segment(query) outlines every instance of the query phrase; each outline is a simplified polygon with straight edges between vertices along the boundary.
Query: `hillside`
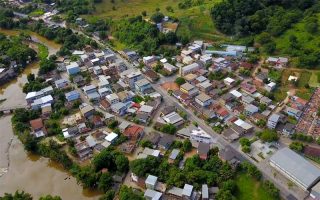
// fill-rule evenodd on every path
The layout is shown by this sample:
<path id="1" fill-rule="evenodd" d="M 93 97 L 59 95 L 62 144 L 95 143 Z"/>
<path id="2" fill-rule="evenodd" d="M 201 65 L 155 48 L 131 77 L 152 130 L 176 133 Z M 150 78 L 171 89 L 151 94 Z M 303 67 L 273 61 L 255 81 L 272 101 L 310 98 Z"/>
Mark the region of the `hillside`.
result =
<path id="1" fill-rule="evenodd" d="M 224 39 L 224 35 L 220 33 L 216 30 L 215 26 L 211 18 L 210 11 L 211 9 L 216 3 L 222 0 L 147 0 L 116 0 L 112 1 L 108 0 L 104 0 L 95 6 L 96 10 L 94 14 L 94 17 L 105 18 L 110 18 L 114 20 L 118 20 L 127 17 L 133 17 L 142 14 L 145 10 L 146 14 L 145 19 L 150 18 L 151 15 L 155 13 L 157 9 L 161 9 L 159 11 L 168 16 L 178 19 L 180 22 L 177 34 L 188 34 L 192 38 L 211 40 Z M 86 16 L 87 20 L 88 19 L 92 18 L 92 16 Z"/>

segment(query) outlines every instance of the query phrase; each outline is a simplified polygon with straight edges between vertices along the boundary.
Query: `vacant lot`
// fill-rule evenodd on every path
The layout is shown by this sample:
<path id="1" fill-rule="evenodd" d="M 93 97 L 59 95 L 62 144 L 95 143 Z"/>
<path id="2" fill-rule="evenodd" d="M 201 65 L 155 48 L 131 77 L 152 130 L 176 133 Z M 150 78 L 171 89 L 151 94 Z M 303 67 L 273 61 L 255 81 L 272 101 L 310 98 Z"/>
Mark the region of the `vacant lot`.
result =
<path id="1" fill-rule="evenodd" d="M 199 39 L 203 39 L 210 40 L 214 41 L 218 39 L 225 39 L 225 36 L 216 31 L 215 27 L 213 23 L 210 15 L 210 11 L 214 4 L 221 0 L 205 0 L 203 4 L 199 6 L 194 6 L 190 8 L 184 9 L 180 9 L 178 6 L 179 2 L 183 2 L 183 0 L 113 0 L 115 1 L 107 0 L 103 0 L 103 2 L 96 5 L 96 11 L 95 16 L 106 18 L 111 18 L 115 20 L 120 19 L 126 17 L 130 17 L 140 15 L 145 10 L 147 14 L 146 18 L 149 18 L 152 14 L 156 12 L 156 8 L 161 10 L 159 11 L 168 16 L 179 19 L 180 23 L 178 30 L 178 34 L 183 32 L 189 34 L 192 38 Z M 88 15 L 87 18 L 91 18 Z"/>
<path id="2" fill-rule="evenodd" d="M 249 176 L 245 174 L 241 174 L 237 176 L 236 181 L 236 182 L 238 189 L 236 197 L 236 199 L 241 200 L 271 200 L 273 199 L 261 185 L 261 183 L 255 180 Z"/>

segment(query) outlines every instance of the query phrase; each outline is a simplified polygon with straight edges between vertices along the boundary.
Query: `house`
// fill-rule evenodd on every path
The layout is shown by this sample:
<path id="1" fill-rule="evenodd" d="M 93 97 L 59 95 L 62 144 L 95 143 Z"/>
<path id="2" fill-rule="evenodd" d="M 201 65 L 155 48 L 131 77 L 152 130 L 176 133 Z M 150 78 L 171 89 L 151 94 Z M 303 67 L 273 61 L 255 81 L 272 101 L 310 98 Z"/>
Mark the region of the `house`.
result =
<path id="1" fill-rule="evenodd" d="M 163 135 L 165 136 L 162 136 L 158 143 L 158 147 L 162 149 L 167 150 L 169 149 L 174 140 L 172 136 L 168 135 Z"/>
<path id="2" fill-rule="evenodd" d="M 98 91 L 99 96 L 103 98 L 107 96 L 108 95 L 112 94 L 112 90 L 110 88 L 102 87 L 104 88 L 99 88 Z"/>
<path id="3" fill-rule="evenodd" d="M 151 189 L 147 189 L 144 194 L 144 198 L 147 200 L 161 200 L 162 198 L 162 193 Z"/>
<path id="4" fill-rule="evenodd" d="M 133 125 L 129 127 L 124 130 L 123 134 L 131 140 L 137 141 L 141 139 L 144 134 L 144 131 L 142 127 L 135 125 Z"/>
<path id="5" fill-rule="evenodd" d="M 220 120 L 224 120 L 229 117 L 230 113 L 224 108 L 223 107 L 219 108 L 216 112 L 217 116 Z"/>
<path id="6" fill-rule="evenodd" d="M 213 103 L 213 99 L 208 95 L 204 93 L 200 93 L 199 95 L 195 97 L 195 102 L 202 106 L 203 107 L 207 107 Z"/>
<path id="7" fill-rule="evenodd" d="M 163 69 L 164 69 L 170 73 L 171 74 L 177 71 L 179 69 L 177 67 L 169 63 L 164 63 L 163 65 Z"/>
<path id="8" fill-rule="evenodd" d="M 168 106 L 164 107 L 161 111 L 160 116 L 164 116 L 176 111 L 176 107 L 174 106 Z"/>
<path id="9" fill-rule="evenodd" d="M 120 77 L 123 79 L 124 83 L 128 84 L 130 88 L 135 88 L 135 84 L 134 83 L 139 80 L 143 79 L 142 73 L 140 71 L 132 69 L 127 69 L 129 70 L 126 70 L 120 73 Z"/>
<path id="10" fill-rule="evenodd" d="M 191 64 L 190 64 L 186 66 L 180 68 L 180 76 L 184 76 L 188 74 L 197 72 L 200 68 L 200 65 L 196 62 Z"/>
<path id="11" fill-rule="evenodd" d="M 75 144 L 75 148 L 80 159 L 80 160 L 84 160 L 91 157 L 92 155 L 92 150 L 86 141 L 85 141 Z"/>
<path id="12" fill-rule="evenodd" d="M 138 92 L 142 94 L 144 94 L 144 92 L 148 89 L 152 88 L 151 83 L 146 79 L 141 79 L 135 82 L 135 88 L 136 92 Z"/>
<path id="13" fill-rule="evenodd" d="M 100 116 L 96 115 L 95 115 L 90 119 L 92 120 L 90 120 L 94 127 L 95 128 L 96 128 L 100 127 L 104 125 L 103 121 Z"/>
<path id="14" fill-rule="evenodd" d="M 145 181 L 146 188 L 154 190 L 156 186 L 158 178 L 158 177 L 152 175 L 148 175 L 147 179 Z"/>
<path id="15" fill-rule="evenodd" d="M 271 82 L 265 85 L 265 90 L 269 92 L 272 92 L 276 87 L 276 83 L 275 82 Z"/>
<path id="16" fill-rule="evenodd" d="M 118 136 L 119 135 L 113 132 L 109 133 L 105 138 L 105 140 L 111 143 L 111 144 L 115 142 L 117 140 Z"/>
<path id="17" fill-rule="evenodd" d="M 232 94 L 236 99 L 238 99 L 242 97 L 242 93 L 241 93 L 236 90 L 233 90 L 228 93 Z"/>
<path id="18" fill-rule="evenodd" d="M 230 86 L 234 85 L 235 84 L 235 80 L 229 77 L 228 77 L 223 80 L 223 81 L 225 85 Z"/>
<path id="19" fill-rule="evenodd" d="M 244 103 L 246 105 L 252 104 L 255 100 L 254 98 L 248 95 L 243 95 L 241 101 L 242 99 L 242 103 Z"/>
<path id="20" fill-rule="evenodd" d="M 80 106 L 80 111 L 83 117 L 88 118 L 94 114 L 95 110 L 91 105 L 85 104 Z"/>
<path id="21" fill-rule="evenodd" d="M 288 106 L 286 106 L 284 110 L 285 113 L 289 116 L 291 116 L 297 119 L 299 119 L 301 116 L 302 115 L 302 111 L 299 110 Z"/>
<path id="22" fill-rule="evenodd" d="M 248 83 L 242 83 L 241 85 L 241 89 L 245 92 L 249 94 L 249 95 L 255 93 L 257 90 L 254 86 Z"/>
<path id="23" fill-rule="evenodd" d="M 286 123 L 284 127 L 283 126 L 282 134 L 286 136 L 292 136 L 290 135 L 294 134 L 295 130 L 295 125 L 290 123 Z"/>
<path id="24" fill-rule="evenodd" d="M 201 91 L 205 93 L 209 93 L 211 89 L 212 90 L 213 89 L 213 85 L 211 84 L 209 80 L 202 82 L 197 84 L 197 86 L 199 89 Z"/>
<path id="25" fill-rule="evenodd" d="M 86 85 L 88 86 L 84 86 L 82 89 L 86 95 L 90 94 L 91 93 L 95 93 L 97 90 L 96 86 L 92 85 Z"/>
<path id="26" fill-rule="evenodd" d="M 125 114 L 127 110 L 127 108 L 126 104 L 122 103 L 123 102 L 119 102 L 117 103 L 116 103 L 112 105 L 111 106 L 111 110 L 115 113 L 121 116 Z"/>
<path id="27" fill-rule="evenodd" d="M 197 150 L 198 156 L 199 154 L 200 159 L 205 160 L 207 159 L 209 150 L 210 150 L 210 144 L 206 143 L 199 142 Z"/>
<path id="28" fill-rule="evenodd" d="M 92 135 L 88 135 L 90 136 L 87 136 L 85 140 L 90 148 L 93 148 L 97 143 L 95 139 Z"/>
<path id="29" fill-rule="evenodd" d="M 162 120 L 163 119 L 165 123 L 175 125 L 173 126 L 178 127 L 184 123 L 184 119 L 177 113 L 175 111 L 173 112 L 172 112 L 166 115 L 162 116 Z"/>
<path id="30" fill-rule="evenodd" d="M 146 56 L 148 57 L 143 57 L 143 63 L 146 65 L 148 65 L 158 60 L 157 59 L 155 56 Z"/>
<path id="31" fill-rule="evenodd" d="M 47 133 L 46 129 L 43 123 L 43 120 L 40 118 L 32 120 L 30 122 L 32 134 L 36 137 L 38 138 L 41 137 L 45 136 Z"/>
<path id="32" fill-rule="evenodd" d="M 127 122 L 128 121 L 123 121 L 122 123 L 121 121 L 121 125 L 120 123 L 118 127 L 120 131 L 120 132 L 124 132 L 127 128 L 131 126 L 131 123 Z"/>
<path id="33" fill-rule="evenodd" d="M 79 130 L 77 126 L 73 126 L 75 127 L 70 127 L 62 130 L 64 137 L 65 138 L 69 138 L 74 136 L 78 134 L 79 132 Z"/>
<path id="34" fill-rule="evenodd" d="M 178 149 L 173 149 L 169 156 L 169 161 L 167 162 L 171 163 L 175 163 L 174 162 L 177 158 L 180 152 L 180 150 Z"/>
<path id="35" fill-rule="evenodd" d="M 199 91 L 198 90 L 197 88 L 189 83 L 184 83 L 184 84 L 180 86 L 180 91 L 192 97 L 197 95 Z"/>
<path id="36" fill-rule="evenodd" d="M 159 80 L 160 77 L 155 71 L 151 70 L 146 70 L 144 73 L 145 76 L 147 80 L 149 80 L 151 82 L 157 82 L 155 81 Z"/>
<path id="37" fill-rule="evenodd" d="M 55 83 L 56 88 L 58 88 L 58 89 L 67 87 L 69 83 L 69 81 L 65 79 L 58 79 L 60 80 L 56 80 Z"/>
<path id="38" fill-rule="evenodd" d="M 225 94 L 219 99 L 220 103 L 224 105 L 231 102 L 235 100 L 235 96 L 230 93 L 227 93 Z"/>
<path id="39" fill-rule="evenodd" d="M 124 91 L 118 92 L 117 95 L 119 99 L 120 102 L 125 103 L 130 102 L 128 101 L 133 101 L 133 99 L 135 95 L 135 93 L 131 91 L 125 90 Z"/>
<path id="40" fill-rule="evenodd" d="M 111 93 L 113 94 L 110 94 L 105 97 L 106 99 L 111 105 L 116 104 L 120 102 L 119 99 L 118 95 L 115 93 Z"/>
<path id="41" fill-rule="evenodd" d="M 138 154 L 137 159 L 144 159 L 148 157 L 148 156 L 152 156 L 158 158 L 160 156 L 160 152 L 159 150 L 155 150 L 147 147 L 145 148 L 144 148 L 143 152 Z"/>
<path id="42" fill-rule="evenodd" d="M 244 109 L 245 115 L 249 116 L 253 115 L 253 114 L 258 112 L 259 110 L 260 109 L 256 106 L 252 104 L 249 104 L 245 106 L 245 111 Z"/>
<path id="43" fill-rule="evenodd" d="M 74 90 L 72 91 L 71 91 L 65 94 L 65 96 L 68 102 L 70 102 L 80 99 L 80 93 L 78 91 Z"/>
<path id="44" fill-rule="evenodd" d="M 48 118 L 52 112 L 52 109 L 51 104 L 46 104 L 42 106 L 41 107 L 41 111 L 43 119 L 44 118 Z"/>
<path id="45" fill-rule="evenodd" d="M 70 63 L 70 64 L 66 66 L 67 72 L 69 76 L 72 75 L 74 75 L 80 72 L 80 68 L 78 64 L 79 63 L 73 62 Z"/>
<path id="46" fill-rule="evenodd" d="M 275 129 L 280 119 L 280 115 L 276 114 L 273 114 L 268 118 L 267 127 L 271 129 Z"/>
<path id="47" fill-rule="evenodd" d="M 192 198 L 198 195 L 193 192 L 193 186 L 188 184 L 185 184 L 183 190 L 182 188 L 174 187 L 173 187 L 167 191 L 168 196 L 169 194 L 169 199 L 182 200 L 191 200 L 195 198 Z"/>
<path id="48" fill-rule="evenodd" d="M 50 95 L 46 95 L 48 96 L 45 96 L 35 100 L 33 101 L 35 102 L 31 103 L 31 107 L 33 110 L 37 110 L 41 108 L 43 106 L 49 104 L 51 105 L 53 102 L 54 101 L 52 96 Z"/>
<path id="49" fill-rule="evenodd" d="M 103 73 L 101 72 L 103 72 L 101 67 L 99 66 L 94 66 L 93 68 L 93 72 L 95 75 L 99 75 Z"/>
<path id="50" fill-rule="evenodd" d="M 264 95 L 261 99 L 260 97 L 260 103 L 264 104 L 268 106 L 272 103 L 272 100 L 269 98 L 265 96 Z"/>

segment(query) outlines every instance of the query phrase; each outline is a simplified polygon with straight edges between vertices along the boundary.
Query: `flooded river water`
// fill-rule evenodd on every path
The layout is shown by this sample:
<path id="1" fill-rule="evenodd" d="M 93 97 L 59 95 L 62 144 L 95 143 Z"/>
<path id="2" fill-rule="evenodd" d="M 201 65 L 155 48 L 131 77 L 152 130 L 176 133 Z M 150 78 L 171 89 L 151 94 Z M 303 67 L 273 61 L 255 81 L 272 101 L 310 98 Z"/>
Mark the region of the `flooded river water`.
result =
<path id="1" fill-rule="evenodd" d="M 11 125 L 11 116 L 0 117 L 0 197 L 6 192 L 11 193 L 17 190 L 23 190 L 31 194 L 36 199 L 43 195 L 48 194 L 61 196 L 62 199 L 67 200 L 75 200 L 98 199 L 99 193 L 93 191 L 83 190 L 82 186 L 78 185 L 76 179 L 72 177 L 69 173 L 63 170 L 60 166 L 53 162 L 51 162 L 46 158 L 30 155 L 25 152 L 21 143 L 13 133 Z M 27 75 L 30 73 L 37 73 L 39 67 L 38 63 L 32 63 L 17 78 L 0 87 L 0 99 L 7 99 L 0 104 L 0 108 L 7 108 L 24 105 L 26 104 L 25 99 L 25 95 L 22 91 L 22 87 L 27 81 Z M 49 50 L 49 54 L 55 54 L 61 46 L 34 33 L 30 33 L 33 39 L 47 46 Z M 0 30 L 0 32 L 9 35 L 15 35 L 19 34 L 19 31 Z"/>

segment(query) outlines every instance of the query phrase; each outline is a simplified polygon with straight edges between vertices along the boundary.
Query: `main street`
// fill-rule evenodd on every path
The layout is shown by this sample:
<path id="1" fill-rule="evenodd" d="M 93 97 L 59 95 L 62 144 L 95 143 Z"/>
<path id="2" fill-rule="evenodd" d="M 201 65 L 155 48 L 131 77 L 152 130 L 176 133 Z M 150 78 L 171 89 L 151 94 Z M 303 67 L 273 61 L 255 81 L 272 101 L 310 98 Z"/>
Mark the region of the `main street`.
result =
<path id="1" fill-rule="evenodd" d="M 304 199 L 306 195 L 303 191 L 299 189 L 294 191 L 289 189 L 287 184 L 280 180 L 273 174 L 273 170 L 271 170 L 271 166 L 268 163 L 268 159 L 265 160 L 259 163 L 255 161 L 250 157 L 239 149 L 239 145 L 235 143 L 230 143 L 224 139 L 221 135 L 212 130 L 212 128 L 206 124 L 206 122 L 199 118 L 190 110 L 186 108 L 182 105 L 173 97 L 168 94 L 161 86 L 161 79 L 160 83 L 152 84 L 153 88 L 161 95 L 165 104 L 170 105 L 174 105 L 180 110 L 186 113 L 190 121 L 195 122 L 206 132 L 212 136 L 214 140 L 216 145 L 221 149 L 226 148 L 230 148 L 237 152 L 237 157 L 242 161 L 248 161 L 256 166 L 262 173 L 264 178 L 273 182 L 280 191 L 280 195 L 285 199 L 290 195 L 292 195 L 298 199 Z M 98 43 L 99 45 L 112 51 L 116 54 L 117 58 L 123 61 L 129 68 L 133 68 L 134 66 L 120 55 L 118 52 L 113 50 L 108 46 L 96 38 L 87 35 L 81 31 L 72 29 L 73 32 L 84 35 L 87 37 L 92 39 Z M 149 126 L 147 130 L 152 130 Z M 87 98 L 82 97 L 83 100 Z"/>

